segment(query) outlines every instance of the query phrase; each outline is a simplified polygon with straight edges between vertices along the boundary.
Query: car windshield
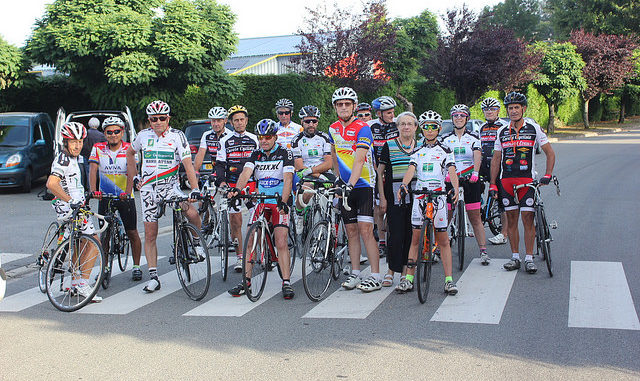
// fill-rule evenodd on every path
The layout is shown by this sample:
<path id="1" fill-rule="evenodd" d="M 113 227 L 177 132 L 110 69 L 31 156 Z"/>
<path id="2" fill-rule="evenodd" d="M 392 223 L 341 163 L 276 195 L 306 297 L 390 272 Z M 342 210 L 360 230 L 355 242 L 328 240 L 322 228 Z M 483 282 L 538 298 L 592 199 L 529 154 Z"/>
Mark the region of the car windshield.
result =
<path id="1" fill-rule="evenodd" d="M 187 138 L 187 140 L 191 141 L 195 140 L 199 140 L 205 132 L 211 129 L 211 125 L 209 124 L 204 123 L 202 124 L 196 124 L 190 125 L 186 127 L 185 134 Z"/>
<path id="2" fill-rule="evenodd" d="M 29 130 L 28 126 L 24 125 L 0 125 L 0 146 L 24 146 L 28 144 L 29 134 Z"/>
<path id="3" fill-rule="evenodd" d="M 453 131 L 454 127 L 453 122 L 449 119 L 442 121 L 442 129 L 440 133 L 440 136 L 447 134 Z M 471 121 L 467 122 L 466 127 L 467 131 L 473 131 L 473 127 Z"/>

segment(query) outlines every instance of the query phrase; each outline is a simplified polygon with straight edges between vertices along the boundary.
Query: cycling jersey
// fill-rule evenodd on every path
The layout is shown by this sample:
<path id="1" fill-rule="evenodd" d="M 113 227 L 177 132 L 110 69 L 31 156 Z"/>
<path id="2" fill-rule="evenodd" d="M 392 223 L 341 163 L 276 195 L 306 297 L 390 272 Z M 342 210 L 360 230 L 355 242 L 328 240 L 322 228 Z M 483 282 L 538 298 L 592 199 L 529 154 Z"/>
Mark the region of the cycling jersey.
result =
<path id="1" fill-rule="evenodd" d="M 309 168 L 322 164 L 324 161 L 324 155 L 331 155 L 331 147 L 330 138 L 326 133 L 318 131 L 312 137 L 303 132 L 295 136 L 291 144 L 294 159 L 301 158 L 305 166 Z"/>
<path id="2" fill-rule="evenodd" d="M 92 149 L 90 154 L 89 161 L 99 165 L 99 177 L 100 191 L 107 194 L 118 195 L 126 191 L 127 179 L 127 171 L 126 152 L 131 143 L 123 142 L 117 151 L 112 151 L 107 142 L 101 142 L 95 144 Z M 133 198 L 133 191 L 131 195 Z"/>
<path id="3" fill-rule="evenodd" d="M 220 141 L 220 146 L 216 158 L 216 175 L 219 182 L 236 183 L 242 171 L 245 164 L 250 157 L 253 151 L 258 148 L 258 141 L 256 135 L 246 131 L 243 133 L 234 132 L 224 136 Z"/>
<path id="4" fill-rule="evenodd" d="M 371 129 L 372 134 L 374 142 L 374 158 L 378 161 L 380 157 L 381 151 L 384 143 L 399 136 L 399 131 L 396 124 L 396 119 L 395 117 L 391 123 L 384 123 L 381 119 L 377 118 L 367 122 Z"/>
<path id="5" fill-rule="evenodd" d="M 229 134 L 225 129 L 219 137 L 215 131 L 211 130 L 206 132 L 202 135 L 200 143 L 199 148 L 206 148 L 211 158 L 212 163 L 215 167 L 217 153 L 220 147 L 220 142 L 223 138 Z"/>
<path id="6" fill-rule="evenodd" d="M 445 184 L 445 179 L 449 166 L 455 166 L 455 161 L 453 153 L 447 146 L 440 142 L 432 144 L 426 144 L 410 156 L 409 165 L 413 165 L 416 169 L 416 189 L 426 189 L 434 191 L 444 190 Z"/>
<path id="7" fill-rule="evenodd" d="M 502 152 L 502 160 L 501 164 L 502 172 L 502 178 L 532 178 L 536 177 L 535 166 L 535 144 L 542 146 L 548 143 L 548 138 L 537 123 L 525 120 L 519 131 L 510 124 L 501 128 L 497 133 L 497 138 L 494 146 L 494 150 Z"/>
<path id="8" fill-rule="evenodd" d="M 282 146 L 288 149 L 292 149 L 292 141 L 294 137 L 303 131 L 303 127 L 291 121 L 287 127 L 282 126 L 281 122 L 277 122 L 278 129 L 277 134 L 277 138 L 276 142 Z"/>
<path id="9" fill-rule="evenodd" d="M 493 122 L 485 122 L 480 129 L 480 136 L 482 155 L 482 160 L 479 173 L 488 180 L 490 175 L 490 170 L 491 160 L 493 156 L 493 153 L 498 130 L 505 125 L 504 121 L 498 119 Z"/>
<path id="10" fill-rule="evenodd" d="M 340 121 L 335 122 L 329 127 L 330 141 L 335 147 L 336 154 L 339 167 L 339 175 L 345 183 L 349 181 L 355 158 L 355 153 L 357 148 L 363 148 L 367 150 L 365 159 L 360 177 L 353 188 L 370 187 L 374 187 L 376 177 L 373 162 L 373 158 L 371 148 L 373 142 L 373 138 L 370 127 L 363 121 L 356 119 L 345 128 Z"/>
<path id="11" fill-rule="evenodd" d="M 159 182 L 164 183 L 178 183 L 178 170 L 181 162 L 190 156 L 190 149 L 186 138 L 183 132 L 170 127 L 159 136 L 150 128 L 144 130 L 139 133 L 131 144 L 133 150 L 142 152 L 142 161 L 141 176 L 142 190 L 150 190 L 152 184 Z"/>
<path id="12" fill-rule="evenodd" d="M 57 156 L 52 163 L 51 174 L 61 179 L 60 185 L 63 189 L 72 199 L 79 200 L 84 200 L 84 188 L 82 184 L 80 168 L 78 164 L 78 157 L 71 157 L 67 152 L 63 150 Z"/>
<path id="13" fill-rule="evenodd" d="M 441 139 L 442 143 L 446 146 L 453 152 L 457 173 L 459 177 L 464 177 L 471 176 L 474 169 L 474 151 L 481 149 L 480 141 L 477 135 L 468 131 L 465 129 L 463 134 L 459 139 L 453 130 L 450 134 L 445 134 Z"/>
<path id="14" fill-rule="evenodd" d="M 283 194 L 284 180 L 284 173 L 294 173 L 293 158 L 292 152 L 276 143 L 273 149 L 267 153 L 262 150 L 255 150 L 251 155 L 249 159 L 244 165 L 253 170 L 253 176 L 257 181 L 259 193 L 268 194 L 268 195 Z"/>

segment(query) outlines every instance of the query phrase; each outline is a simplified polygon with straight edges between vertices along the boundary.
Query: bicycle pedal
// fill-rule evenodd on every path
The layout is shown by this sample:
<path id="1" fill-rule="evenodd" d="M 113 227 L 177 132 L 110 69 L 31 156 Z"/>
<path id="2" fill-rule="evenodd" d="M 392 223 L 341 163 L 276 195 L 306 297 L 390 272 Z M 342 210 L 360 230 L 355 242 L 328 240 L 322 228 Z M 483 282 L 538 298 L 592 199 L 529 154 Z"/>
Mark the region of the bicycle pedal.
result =
<path id="1" fill-rule="evenodd" d="M 556 220 L 552 221 L 549 225 L 550 228 L 552 229 L 556 229 L 558 228 L 558 224 Z"/>

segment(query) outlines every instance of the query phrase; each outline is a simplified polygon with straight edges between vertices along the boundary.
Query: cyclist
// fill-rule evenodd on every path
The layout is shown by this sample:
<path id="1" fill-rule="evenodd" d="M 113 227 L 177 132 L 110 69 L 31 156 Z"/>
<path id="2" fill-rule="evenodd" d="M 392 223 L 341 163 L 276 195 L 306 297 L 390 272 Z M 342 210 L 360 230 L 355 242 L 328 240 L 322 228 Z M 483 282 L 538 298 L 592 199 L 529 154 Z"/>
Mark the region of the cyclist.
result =
<path id="1" fill-rule="evenodd" d="M 380 200 L 380 213 L 386 213 L 389 224 L 389 240 L 387 261 L 389 265 L 389 269 L 382 282 L 382 287 L 389 287 L 393 285 L 393 273 L 398 272 L 403 274 L 403 278 L 406 273 L 405 268 L 411 240 L 411 202 L 404 205 L 395 197 L 409 165 L 410 158 L 418 146 L 415 138 L 418 121 L 415 115 L 410 112 L 403 112 L 396 118 L 400 134 L 398 138 L 387 141 L 382 148 L 377 170 L 378 178 L 384 177 L 384 181 L 378 181 Z"/>
<path id="2" fill-rule="evenodd" d="M 131 244 L 133 260 L 132 280 L 139 282 L 142 278 L 142 272 L 140 268 L 141 242 L 137 227 L 137 217 L 135 201 L 132 193 L 126 194 L 127 184 L 127 168 L 126 153 L 131 143 L 123 142 L 125 123 L 121 118 L 113 116 L 105 119 L 102 124 L 102 128 L 107 141 L 94 144 L 89 158 L 90 168 L 90 189 L 93 197 L 99 199 L 98 213 L 105 215 L 110 202 L 101 199 L 103 194 L 110 194 L 119 196 L 121 200 L 111 202 L 112 208 L 117 209 Z M 99 191 L 96 184 L 99 177 Z"/>
<path id="3" fill-rule="evenodd" d="M 372 114 L 372 109 L 370 104 L 365 102 L 364 102 L 357 104 L 356 112 L 357 118 L 367 123 L 373 119 Z"/>
<path id="4" fill-rule="evenodd" d="M 500 109 L 500 101 L 490 97 L 483 100 L 481 105 L 486 121 L 480 128 L 480 138 L 482 150 L 482 161 L 479 173 L 482 181 L 490 181 L 490 165 L 493 153 L 497 132 L 502 126 L 507 125 L 498 117 Z M 502 228 L 502 232 L 487 240 L 495 245 L 504 244 L 508 241 L 504 233 L 508 232 L 508 225 L 503 205 L 500 201 L 497 206 L 501 213 Z M 501 186 L 499 181 L 496 186 Z"/>
<path id="5" fill-rule="evenodd" d="M 372 105 L 376 112 L 378 118 L 368 122 L 371 129 L 374 141 L 374 154 L 375 164 L 379 160 L 380 154 L 383 146 L 386 141 L 397 138 L 399 133 L 396 123 L 395 112 L 396 102 L 392 97 L 386 96 L 381 96 L 373 101 Z M 377 227 L 379 242 L 379 248 L 380 256 L 383 257 L 386 252 L 386 225 L 384 222 L 384 213 L 381 213 L 379 206 L 379 197 L 376 186 L 375 197 L 374 214 L 375 224 Z M 382 181 L 385 179 L 378 177 L 378 181 Z"/>
<path id="6" fill-rule="evenodd" d="M 470 110 L 466 105 L 458 104 L 452 107 L 450 111 L 454 126 L 454 130 L 451 132 L 442 136 L 441 141 L 446 146 L 453 152 L 456 164 L 457 174 L 460 179 L 467 179 L 469 182 L 463 182 L 465 208 L 473 228 L 474 234 L 480 250 L 481 265 L 487 265 L 491 262 L 486 250 L 486 237 L 480 213 L 483 184 L 479 180 L 479 171 L 482 157 L 480 141 L 477 135 L 467 130 L 466 125 L 470 117 Z M 452 189 L 451 183 L 446 179 L 448 192 Z"/>
<path id="7" fill-rule="evenodd" d="M 46 186 L 55 197 L 52 205 L 59 219 L 67 214 L 73 208 L 79 207 L 85 204 L 84 189 L 81 178 L 81 170 L 77 161 L 83 145 L 83 141 L 87 136 L 87 130 L 80 122 L 69 122 L 62 125 L 61 136 L 63 140 L 63 148 L 52 163 L 51 172 L 47 180 Z M 90 295 L 92 288 L 89 284 L 90 271 L 81 271 L 80 278 L 77 273 L 72 273 L 71 287 L 75 289 L 78 294 L 86 298 Z M 94 234 L 95 230 L 91 220 L 84 220 L 80 228 L 82 233 L 93 235 L 99 241 L 98 235 Z M 81 258 L 81 262 L 86 264 L 83 268 L 92 269 L 97 253 L 92 249 L 85 254 L 91 258 L 87 261 Z M 96 295 L 91 302 L 99 302 L 103 299 Z"/>
<path id="8" fill-rule="evenodd" d="M 207 151 L 209 153 L 212 163 L 212 168 L 215 168 L 217 152 L 220 146 L 220 140 L 227 135 L 225 126 L 227 121 L 227 110 L 222 107 L 214 107 L 209 110 L 208 115 L 212 128 L 212 130 L 206 132 L 202 135 L 198 152 L 195 158 L 194 169 L 198 174 Z M 215 175 L 215 169 L 212 174 Z"/>
<path id="9" fill-rule="evenodd" d="M 145 234 L 145 254 L 149 268 L 149 280 L 143 290 L 149 293 L 159 290 L 161 286 L 157 273 L 157 262 L 158 206 L 159 201 L 170 197 L 179 189 L 178 170 L 181 163 L 183 164 L 191 189 L 188 201 L 193 202 L 198 198 L 200 193 L 195 172 L 193 168 L 188 142 L 183 132 L 169 127 L 170 117 L 170 108 L 168 104 L 159 100 L 150 103 L 145 110 L 151 126 L 140 132 L 127 150 L 127 172 L 128 176 L 126 194 L 132 194 L 134 183 L 137 172 L 135 156 L 136 152 L 141 152 L 142 163 L 140 180 L 136 185 L 140 192 Z M 188 220 L 200 229 L 201 222 L 196 209 L 187 203 L 183 203 L 183 210 Z M 200 242 L 196 240 L 195 245 L 196 252 L 200 257 L 205 254 Z"/>
<path id="10" fill-rule="evenodd" d="M 281 272 L 283 281 L 282 286 L 282 294 L 285 299 L 292 299 L 295 294 L 290 281 L 290 255 L 288 245 L 289 210 L 294 164 L 292 152 L 276 142 L 278 126 L 272 119 L 263 119 L 256 125 L 256 131 L 258 135 L 260 148 L 252 153 L 249 159 L 245 164 L 237 183 L 238 189 L 232 189 L 229 193 L 231 197 L 238 194 L 238 190 L 243 188 L 253 176 L 257 180 L 259 193 L 271 195 L 279 194 L 283 198 L 277 203 L 260 203 L 251 210 L 251 224 L 264 212 L 274 227 L 274 235 L 278 256 L 278 262 Z M 242 281 L 240 284 L 228 291 L 233 296 L 241 296 L 246 292 Z M 251 274 L 243 274 L 249 278 Z"/>
<path id="11" fill-rule="evenodd" d="M 248 122 L 248 111 L 244 106 L 238 105 L 234 105 L 228 111 L 229 117 L 234 128 L 234 132 L 226 135 L 222 138 L 216 157 L 216 176 L 218 185 L 227 185 L 230 187 L 236 187 L 236 184 L 245 164 L 254 150 L 258 148 L 257 136 L 245 130 Z M 242 237 L 241 233 L 242 223 L 242 217 L 240 206 L 229 207 L 230 234 L 236 248 L 236 261 L 233 269 L 238 273 L 242 271 Z M 247 184 L 252 192 L 255 190 L 255 182 L 250 180 Z"/>
<path id="12" fill-rule="evenodd" d="M 291 121 L 291 118 L 294 107 L 293 101 L 284 98 L 277 101 L 275 105 L 276 114 L 279 120 L 278 124 L 277 141 L 281 146 L 291 150 L 291 142 L 295 136 L 303 131 L 303 127 L 296 123 Z"/>
<path id="13" fill-rule="evenodd" d="M 299 114 L 304 130 L 294 137 L 291 144 L 295 168 L 297 172 L 297 176 L 301 179 L 309 175 L 317 177 L 321 176 L 329 182 L 335 181 L 335 176 L 329 172 L 332 166 L 331 149 L 330 137 L 325 133 L 318 130 L 318 124 L 321 113 L 316 106 L 309 105 L 301 108 Z M 296 199 L 296 209 L 299 215 L 303 214 L 303 209 Z M 299 234 L 302 229 L 302 218 L 298 218 L 297 226 Z M 308 203 L 311 195 L 306 193 L 303 197 L 303 202 Z"/>
<path id="14" fill-rule="evenodd" d="M 458 180 L 453 152 L 437 139 L 441 128 L 441 116 L 435 112 L 430 110 L 420 115 L 419 123 L 424 137 L 424 145 L 411 156 L 408 169 L 402 181 L 401 186 L 396 195 L 399 200 L 403 195 L 402 191 L 407 192 L 410 181 L 416 176 L 416 190 L 426 189 L 434 191 L 442 191 L 445 186 L 445 177 L 448 175 L 453 186 L 453 201 L 457 203 L 458 195 Z M 446 196 L 440 195 L 434 203 L 434 213 L 433 220 L 435 232 L 435 239 L 439 247 L 445 276 L 444 292 L 449 295 L 457 295 L 458 289 L 452 278 L 452 258 L 447 229 Z M 413 201 L 411 220 L 413 226 L 411 244 L 408 256 L 407 269 L 407 275 L 396 288 L 396 292 L 403 293 L 413 290 L 413 283 L 420 242 L 424 211 L 420 207 L 419 199 L 423 196 L 416 196 Z"/>
<path id="15" fill-rule="evenodd" d="M 526 254 L 524 266 L 527 273 L 534 274 L 538 269 L 533 261 L 533 249 L 535 237 L 534 220 L 534 191 L 527 187 L 518 190 L 519 204 L 515 200 L 513 186 L 531 182 L 536 175 L 535 168 L 535 148 L 536 142 L 546 155 L 546 169 L 545 174 L 540 180 L 541 185 L 547 185 L 551 181 L 555 160 L 555 153 L 540 126 L 531 120 L 525 120 L 523 116 L 527 108 L 527 99 L 525 95 L 517 92 L 511 92 L 505 96 L 504 101 L 510 121 L 508 126 L 502 127 L 497 133 L 494 150 L 494 155 L 491 162 L 491 180 L 490 191 L 496 198 L 498 191 L 497 182 L 499 173 L 503 191 L 500 195 L 506 212 L 508 223 L 508 236 L 513 258 L 502 267 L 509 271 L 520 269 L 518 218 L 521 212 L 524 229 L 524 237 Z"/>
<path id="16" fill-rule="evenodd" d="M 354 113 L 358 101 L 357 94 L 349 86 L 336 89 L 332 96 L 332 103 L 339 119 L 329 127 L 334 171 L 341 178 L 337 181 L 345 183 L 347 187 L 349 211 L 342 207 L 342 215 L 347 233 L 348 245 L 352 266 L 351 273 L 346 281 L 341 286 L 348 290 L 357 288 L 365 292 L 375 291 L 381 288 L 379 264 L 379 254 L 373 232 L 373 190 L 376 178 L 374 170 L 373 156 L 371 150 L 373 139 L 369 125 L 355 118 Z M 359 259 L 361 251 L 360 238 L 364 243 L 371 267 L 371 275 L 366 279 L 361 281 Z"/>

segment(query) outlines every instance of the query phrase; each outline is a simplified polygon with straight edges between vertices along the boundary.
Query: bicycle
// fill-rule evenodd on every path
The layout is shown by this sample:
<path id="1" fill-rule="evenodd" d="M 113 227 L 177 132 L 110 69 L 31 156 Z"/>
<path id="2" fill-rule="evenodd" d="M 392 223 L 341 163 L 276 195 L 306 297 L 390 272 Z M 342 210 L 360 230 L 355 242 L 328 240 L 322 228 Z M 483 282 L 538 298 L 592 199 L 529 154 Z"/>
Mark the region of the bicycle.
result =
<path id="1" fill-rule="evenodd" d="M 536 255 L 541 255 L 545 261 L 550 277 L 553 277 L 551 249 L 550 245 L 553 240 L 550 229 L 557 229 L 557 222 L 553 220 L 551 224 L 548 224 L 546 219 L 542 197 L 539 188 L 542 184 L 537 180 L 534 179 L 532 182 L 514 186 L 514 195 L 517 204 L 519 202 L 517 194 L 517 190 L 525 187 L 529 187 L 534 190 L 534 219 L 536 239 Z M 559 182 L 556 176 L 552 176 L 551 182 L 555 185 L 557 195 L 560 196 Z"/>
<path id="2" fill-rule="evenodd" d="M 315 182 L 322 186 L 314 189 L 305 189 L 303 193 L 312 193 L 320 212 L 320 221 L 316 222 L 305 239 L 304 254 L 302 258 L 302 276 L 305 292 L 309 299 L 316 302 L 322 300 L 332 280 L 337 280 L 343 268 L 345 252 L 349 249 L 346 243 L 346 234 L 339 210 L 334 204 L 335 198 L 346 194 L 344 186 L 328 189 L 324 188 L 324 182 Z M 345 209 L 350 210 L 347 201 L 348 194 L 342 201 Z M 340 225 L 342 225 L 342 232 L 340 232 Z"/>
<path id="3" fill-rule="evenodd" d="M 38 267 L 38 282 L 39 288 L 42 293 L 46 293 L 46 277 L 49 258 L 56 250 L 65 238 L 68 238 L 68 232 L 65 231 L 65 225 L 61 225 L 57 220 L 52 222 L 46 230 L 42 245 L 38 256 L 36 260 L 36 264 Z"/>
<path id="4" fill-rule="evenodd" d="M 130 246 L 129 238 L 125 231 L 123 222 L 110 203 L 121 200 L 118 196 L 114 195 L 106 194 L 102 196 L 102 200 L 107 200 L 107 212 L 104 217 L 109 224 L 109 226 L 101 236 L 101 241 L 105 257 L 106 264 L 102 284 L 103 289 L 107 289 L 110 284 L 114 257 L 117 257 L 118 264 L 121 272 L 125 271 L 128 263 Z"/>
<path id="5" fill-rule="evenodd" d="M 220 254 L 221 275 L 224 282 L 228 276 L 228 263 L 230 247 L 236 244 L 231 242 L 228 210 L 229 208 L 229 202 L 226 194 L 229 188 L 225 187 L 216 188 L 215 186 L 209 185 L 214 181 L 210 176 L 205 183 L 203 189 L 203 202 L 199 209 L 199 214 L 202 219 L 202 233 L 208 248 L 217 247 Z M 222 195 L 217 204 L 214 198 L 219 191 Z"/>
<path id="6" fill-rule="evenodd" d="M 80 229 L 84 221 L 94 216 L 99 220 L 102 226 L 93 234 L 100 234 L 109 226 L 104 216 L 90 211 L 88 206 L 72 206 L 68 214 L 58 220 L 62 222 L 58 229 L 65 229 L 69 232 L 68 237 L 64 238 L 48 261 L 45 280 L 48 299 L 57 309 L 67 312 L 75 311 L 83 307 L 93 299 L 101 285 L 104 269 L 104 253 L 97 239 L 90 235 L 81 233 Z M 82 287 L 89 287 L 88 295 L 84 298 L 78 290 Z"/>
<path id="7" fill-rule="evenodd" d="M 464 198 L 464 188 L 461 184 L 462 181 L 468 181 L 464 179 L 459 179 L 459 193 L 458 200 L 452 211 L 452 217 L 449 222 L 447 230 L 449 234 L 450 244 L 453 254 L 453 249 L 455 245 L 459 264 L 459 270 L 462 271 L 464 267 L 464 258 L 466 231 L 466 214 Z"/>
<path id="8" fill-rule="evenodd" d="M 298 182 L 296 196 L 301 207 L 305 209 L 302 216 L 296 216 L 296 218 L 303 218 L 303 229 L 301 232 L 295 231 L 295 236 L 300 238 L 301 243 L 304 243 L 308 234 L 311 230 L 316 222 L 320 220 L 321 206 L 318 204 L 320 196 L 315 192 L 305 192 L 312 189 L 302 185 L 311 183 L 313 185 L 313 189 L 317 189 L 318 187 L 333 186 L 333 183 L 321 180 L 315 177 L 308 176 Z M 307 194 L 311 193 L 312 197 L 306 204 L 303 200 L 303 194 Z M 296 213 L 292 212 L 292 216 Z"/>
<path id="9" fill-rule="evenodd" d="M 267 274 L 272 268 L 272 263 L 276 264 L 280 276 L 282 279 L 282 271 L 278 259 L 277 249 L 274 242 L 274 228 L 271 223 L 267 219 L 263 210 L 254 222 L 249 227 L 246 234 L 243 245 L 243 259 L 242 264 L 243 284 L 247 297 L 253 302 L 258 301 L 262 294 L 266 284 Z M 279 203 L 282 199 L 278 194 L 272 195 L 255 193 L 246 195 L 236 195 L 234 199 L 248 198 L 257 201 L 257 206 L 264 203 L 265 200 L 275 200 Z M 290 274 L 293 270 L 295 262 L 296 252 L 290 252 Z M 293 238 L 290 231 L 288 233 L 289 240 Z"/>
<path id="10" fill-rule="evenodd" d="M 485 187 L 486 191 L 483 191 L 483 196 L 482 200 L 486 200 L 486 202 L 483 202 L 481 209 L 481 218 L 484 226 L 485 222 L 494 236 L 501 233 L 503 225 L 502 226 L 501 212 L 499 207 L 498 200 L 492 198 L 488 196 L 488 187 Z M 486 181 L 484 178 L 479 181 Z"/>
<path id="11" fill-rule="evenodd" d="M 198 228 L 194 225 L 188 222 L 186 217 L 182 212 L 182 203 L 188 200 L 188 197 L 180 195 L 174 195 L 159 202 L 159 208 L 157 216 L 159 218 L 163 215 L 167 204 L 173 209 L 173 240 L 172 249 L 177 275 L 183 289 L 189 298 L 196 301 L 201 300 L 207 293 L 210 285 L 211 275 L 210 257 L 208 252 L 208 248 Z M 202 247 L 205 255 L 199 255 L 196 250 L 196 246 Z"/>

